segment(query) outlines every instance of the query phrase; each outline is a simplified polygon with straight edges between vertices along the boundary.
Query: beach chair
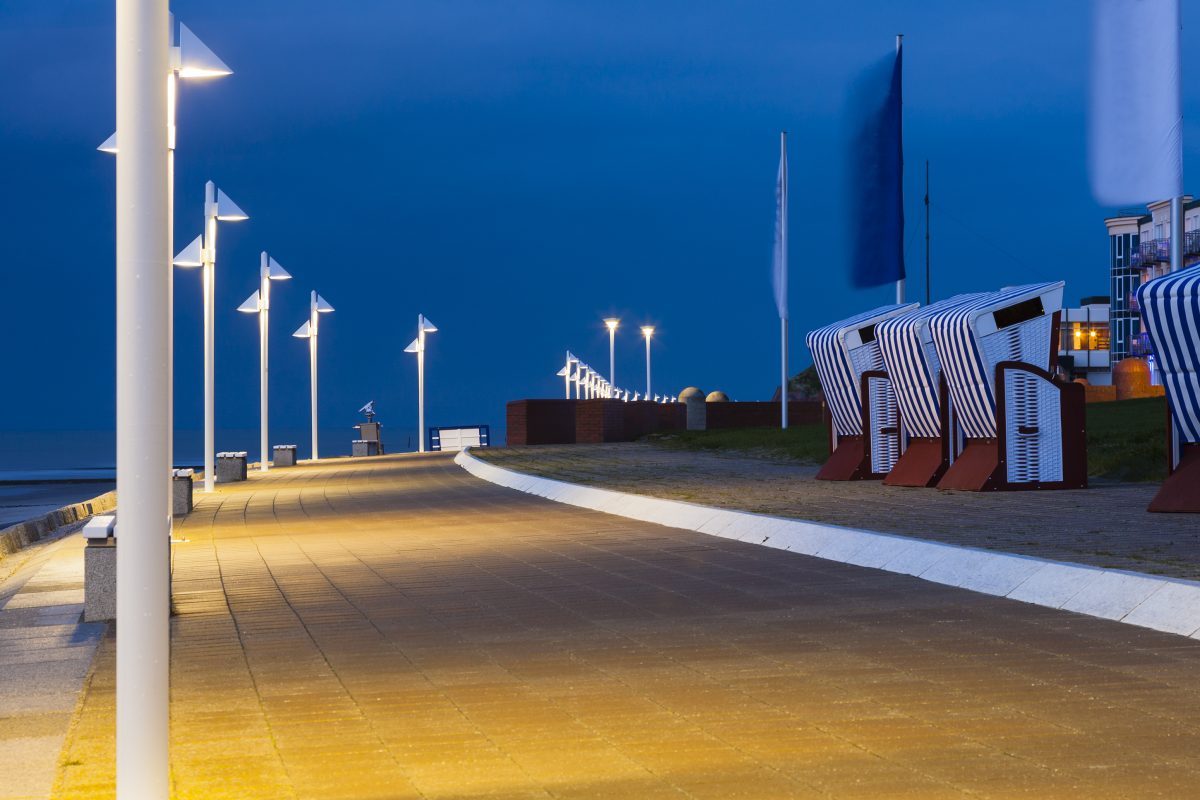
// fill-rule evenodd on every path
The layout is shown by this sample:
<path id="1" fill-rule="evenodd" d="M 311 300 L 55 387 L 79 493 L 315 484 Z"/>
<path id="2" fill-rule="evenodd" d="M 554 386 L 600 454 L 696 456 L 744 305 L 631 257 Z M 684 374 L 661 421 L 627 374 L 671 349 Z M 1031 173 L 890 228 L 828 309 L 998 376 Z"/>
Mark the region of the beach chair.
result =
<path id="1" fill-rule="evenodd" d="M 829 412 L 830 457 L 816 476 L 820 480 L 856 480 L 881 478 L 889 472 L 899 455 L 899 432 L 896 399 L 886 375 L 882 373 L 883 363 L 875 333 L 877 324 L 918 307 L 916 303 L 880 307 L 810 332 L 806 340 L 812 355 Z"/>
<path id="2" fill-rule="evenodd" d="M 947 385 L 949 405 L 948 428 L 951 464 L 937 484 L 938 488 L 977 491 L 1086 488 L 1086 446 L 1083 386 L 1059 382 L 1053 376 L 1064 282 L 1060 281 L 1002 289 L 932 316 L 929 327 Z"/>
<path id="3" fill-rule="evenodd" d="M 1147 509 L 1153 512 L 1200 512 L 1200 264 L 1152 280 L 1140 286 L 1136 293 L 1141 315 L 1152 344 L 1158 370 L 1162 378 L 1169 409 L 1167 422 L 1168 476 Z"/>
<path id="4" fill-rule="evenodd" d="M 948 428 L 945 419 L 948 414 L 947 390 L 930 330 L 930 320 L 938 314 L 947 312 L 985 296 L 977 293 L 955 296 L 886 320 L 877 326 L 876 333 L 887 376 L 895 393 L 900 416 L 901 454 L 884 481 L 887 486 L 934 487 L 950 465 L 950 439 L 943 435 Z"/>

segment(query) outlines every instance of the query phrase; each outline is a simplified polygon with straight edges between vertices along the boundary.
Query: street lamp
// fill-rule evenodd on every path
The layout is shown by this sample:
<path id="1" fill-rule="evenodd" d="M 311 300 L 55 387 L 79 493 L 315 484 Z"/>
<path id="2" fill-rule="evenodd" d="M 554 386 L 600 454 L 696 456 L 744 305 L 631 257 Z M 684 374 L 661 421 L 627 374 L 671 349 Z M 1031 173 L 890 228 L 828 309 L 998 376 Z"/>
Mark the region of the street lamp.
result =
<path id="1" fill-rule="evenodd" d="M 418 368 L 418 414 L 419 436 L 419 453 L 426 453 L 426 439 L 424 405 L 424 359 L 426 334 L 438 331 L 437 327 L 423 316 L 418 314 L 418 336 L 406 347 L 405 352 L 417 354 Z"/>
<path id="2" fill-rule="evenodd" d="M 641 327 L 641 331 L 645 339 L 646 359 L 646 395 L 649 396 L 651 392 L 651 338 L 655 331 L 654 326 L 645 325 Z"/>
<path id="3" fill-rule="evenodd" d="M 293 337 L 309 339 L 310 359 L 311 426 L 311 460 L 315 463 L 318 459 L 318 418 L 317 395 L 317 349 L 319 322 L 319 314 L 331 312 L 335 309 L 314 290 L 310 296 L 310 314 L 309 319 L 293 333 Z"/>
<path id="4" fill-rule="evenodd" d="M 223 191 L 216 188 L 212 181 L 207 181 L 205 186 L 204 231 L 173 259 L 173 264 L 182 267 L 203 267 L 204 341 L 204 483 L 206 492 L 213 492 L 215 484 L 215 277 L 217 221 L 243 221 L 249 218 Z"/>
<path id="5" fill-rule="evenodd" d="M 260 257 L 260 288 L 238 307 L 238 312 L 257 313 L 259 317 L 260 357 L 260 472 L 267 472 L 270 455 L 268 440 L 268 343 L 270 288 L 271 280 L 286 280 L 293 277 L 263 250 Z"/>
<path id="6" fill-rule="evenodd" d="M 572 365 L 579 361 L 570 351 L 566 351 L 566 361 L 564 367 L 556 373 L 559 377 L 564 377 L 565 395 L 565 399 L 570 399 L 571 395 L 571 379 Z"/>
<path id="7" fill-rule="evenodd" d="M 604 323 L 609 330 L 610 348 L 610 371 L 607 379 L 615 384 L 615 332 L 619 324 L 619 319 L 615 318 L 605 318 Z"/>
<path id="8" fill-rule="evenodd" d="M 167 254 L 174 253 L 173 233 L 174 225 L 174 155 L 176 140 L 176 103 L 178 79 L 202 79 L 229 75 L 233 72 L 183 23 L 177 23 L 173 14 L 168 13 L 166 106 L 166 176 Z M 167 433 L 168 473 L 174 465 L 173 450 L 173 361 L 174 355 L 173 338 L 174 278 L 172 270 L 168 268 L 166 308 L 168 321 L 165 343 L 167 349 L 166 372 L 168 385 L 166 429 Z M 96 149 L 114 155 L 118 154 L 118 133 L 115 132 Z M 171 497 L 171 483 L 168 477 L 167 492 Z M 208 473 L 206 469 L 206 486 Z"/>

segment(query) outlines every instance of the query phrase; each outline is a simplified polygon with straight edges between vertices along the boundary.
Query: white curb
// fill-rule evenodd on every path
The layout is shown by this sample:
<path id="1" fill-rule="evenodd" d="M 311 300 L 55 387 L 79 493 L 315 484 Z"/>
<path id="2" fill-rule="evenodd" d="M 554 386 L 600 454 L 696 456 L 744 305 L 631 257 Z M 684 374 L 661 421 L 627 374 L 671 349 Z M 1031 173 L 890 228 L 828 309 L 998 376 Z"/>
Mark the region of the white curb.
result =
<path id="1" fill-rule="evenodd" d="M 1004 553 L 801 520 L 793 520 L 578 485 L 511 471 L 482 461 L 465 449 L 457 454 L 454 462 L 471 474 L 490 483 L 536 495 L 558 502 L 625 517 L 752 543 L 834 561 L 915 576 L 928 581 L 1200 639 L 1200 583 L 1183 580 Z"/>

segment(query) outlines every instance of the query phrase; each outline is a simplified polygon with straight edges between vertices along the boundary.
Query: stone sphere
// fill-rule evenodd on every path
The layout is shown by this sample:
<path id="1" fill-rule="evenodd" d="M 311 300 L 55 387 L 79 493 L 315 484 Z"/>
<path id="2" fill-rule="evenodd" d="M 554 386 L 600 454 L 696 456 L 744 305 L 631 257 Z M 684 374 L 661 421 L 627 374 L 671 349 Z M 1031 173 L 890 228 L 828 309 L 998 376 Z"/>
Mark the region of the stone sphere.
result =
<path id="1" fill-rule="evenodd" d="M 1089 381 L 1084 378 L 1075 378 L 1072 383 L 1079 384 L 1085 386 L 1090 385 Z"/>
<path id="2" fill-rule="evenodd" d="M 1115 387 L 1118 400 L 1130 399 L 1150 396 L 1152 392 L 1150 370 L 1149 363 L 1145 359 L 1132 357 L 1121 360 L 1115 365 L 1112 371 L 1112 380 Z"/>
<path id="3" fill-rule="evenodd" d="M 723 391 L 713 391 L 706 396 L 705 400 L 710 403 L 721 402 L 728 402 L 729 400 L 728 396 Z"/>
<path id="4" fill-rule="evenodd" d="M 700 389 L 696 387 L 687 387 L 679 393 L 677 397 L 679 402 L 685 402 L 689 399 L 696 398 L 703 400 L 705 396 L 704 392 Z"/>

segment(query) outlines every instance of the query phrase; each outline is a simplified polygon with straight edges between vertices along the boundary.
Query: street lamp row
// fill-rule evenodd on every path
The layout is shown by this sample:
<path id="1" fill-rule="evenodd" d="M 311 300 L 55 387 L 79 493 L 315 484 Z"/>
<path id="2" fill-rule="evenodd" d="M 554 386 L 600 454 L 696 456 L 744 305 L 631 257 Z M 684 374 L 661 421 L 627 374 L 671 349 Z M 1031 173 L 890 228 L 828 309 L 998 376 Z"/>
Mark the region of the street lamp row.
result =
<path id="1" fill-rule="evenodd" d="M 645 341 L 646 363 L 646 389 L 644 394 L 615 387 L 615 334 L 621 320 L 611 317 L 603 320 L 609 334 L 610 367 L 608 379 L 604 378 L 589 366 L 567 351 L 565 365 L 555 374 L 564 378 L 565 398 L 571 399 L 571 385 L 575 384 L 575 399 L 590 399 L 600 397 L 628 400 L 649 400 L 653 397 L 654 402 L 674 402 L 673 398 L 651 394 L 651 339 L 655 332 L 655 327 L 651 325 L 643 325 L 640 329 Z"/>

